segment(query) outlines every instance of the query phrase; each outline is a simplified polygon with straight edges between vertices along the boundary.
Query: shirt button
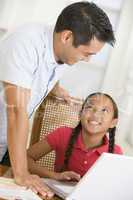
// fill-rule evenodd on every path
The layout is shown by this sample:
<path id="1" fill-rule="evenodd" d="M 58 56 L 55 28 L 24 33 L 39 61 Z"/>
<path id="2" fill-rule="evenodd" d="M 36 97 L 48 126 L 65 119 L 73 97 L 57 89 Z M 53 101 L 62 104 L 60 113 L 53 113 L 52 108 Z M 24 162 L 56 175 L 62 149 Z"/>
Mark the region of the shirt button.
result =
<path id="1" fill-rule="evenodd" d="M 87 161 L 84 161 L 84 164 L 87 164 Z"/>

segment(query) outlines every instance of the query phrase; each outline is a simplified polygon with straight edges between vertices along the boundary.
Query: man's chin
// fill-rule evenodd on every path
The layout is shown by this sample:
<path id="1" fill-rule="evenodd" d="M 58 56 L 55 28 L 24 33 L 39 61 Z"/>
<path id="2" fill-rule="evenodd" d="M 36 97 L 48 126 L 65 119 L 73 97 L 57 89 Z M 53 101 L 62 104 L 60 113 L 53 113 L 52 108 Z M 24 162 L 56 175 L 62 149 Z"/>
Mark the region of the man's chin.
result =
<path id="1" fill-rule="evenodd" d="M 56 63 L 60 64 L 64 64 L 64 62 L 60 60 Z"/>
<path id="2" fill-rule="evenodd" d="M 76 61 L 67 61 L 66 64 L 71 66 L 77 63 Z"/>

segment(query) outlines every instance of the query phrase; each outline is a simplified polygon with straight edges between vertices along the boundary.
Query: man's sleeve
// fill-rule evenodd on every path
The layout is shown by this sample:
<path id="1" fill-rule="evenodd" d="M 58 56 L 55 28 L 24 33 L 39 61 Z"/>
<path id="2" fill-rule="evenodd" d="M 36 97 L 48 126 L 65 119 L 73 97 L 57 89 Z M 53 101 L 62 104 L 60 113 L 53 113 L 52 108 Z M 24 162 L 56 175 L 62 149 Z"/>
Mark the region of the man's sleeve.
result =
<path id="1" fill-rule="evenodd" d="M 23 38 L 16 34 L 13 34 L 1 42 L 0 47 L 0 81 L 7 82 L 22 87 L 29 89 L 31 88 L 32 83 L 33 79 L 33 75 L 35 68 L 35 64 L 34 59 L 35 61 L 35 55 L 33 55 L 33 52 L 34 50 L 31 44 L 29 39 L 25 37 Z"/>

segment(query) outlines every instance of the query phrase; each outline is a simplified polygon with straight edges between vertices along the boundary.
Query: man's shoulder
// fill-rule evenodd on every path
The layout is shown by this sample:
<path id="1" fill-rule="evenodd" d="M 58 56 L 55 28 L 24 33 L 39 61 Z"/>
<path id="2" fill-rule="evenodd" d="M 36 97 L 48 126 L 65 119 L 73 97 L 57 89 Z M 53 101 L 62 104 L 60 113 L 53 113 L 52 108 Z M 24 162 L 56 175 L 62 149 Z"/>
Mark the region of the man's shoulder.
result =
<path id="1" fill-rule="evenodd" d="M 24 38 L 31 38 L 29 39 L 35 38 L 33 39 L 38 38 L 43 36 L 41 35 L 45 35 L 46 31 L 47 33 L 48 28 L 49 27 L 43 24 L 35 23 L 28 23 L 30 24 L 26 24 L 18 27 L 11 32 L 11 35 L 16 35 L 17 37 Z"/>
<path id="2" fill-rule="evenodd" d="M 3 52 L 3 48 L 6 52 L 18 51 L 17 52 L 21 51 L 22 52 L 24 51 L 29 52 L 30 49 L 30 55 L 35 49 L 39 51 L 40 51 L 45 48 L 44 47 L 46 43 L 47 33 L 49 29 L 48 28 L 46 25 L 37 23 L 29 23 L 16 28 L 10 31 L 9 32 L 3 39 L 0 44 L 1 48 L 0 52 Z"/>
<path id="3" fill-rule="evenodd" d="M 17 28 L 13 30 L 16 32 L 31 32 L 35 33 L 33 31 L 37 32 L 41 31 L 39 32 L 44 31 L 48 29 L 48 26 L 44 24 L 38 23 L 28 23 L 17 27 L 15 27 Z"/>
<path id="4" fill-rule="evenodd" d="M 27 23 L 29 24 L 25 24 L 17 27 L 9 31 L 5 38 L 3 39 L 10 42 L 11 41 L 16 42 L 14 41 L 20 42 L 18 41 L 24 42 L 24 41 L 26 42 L 31 41 L 29 42 L 36 43 L 38 40 L 38 42 L 43 40 L 44 43 L 45 41 L 46 35 L 51 27 L 44 24 L 34 23 Z"/>

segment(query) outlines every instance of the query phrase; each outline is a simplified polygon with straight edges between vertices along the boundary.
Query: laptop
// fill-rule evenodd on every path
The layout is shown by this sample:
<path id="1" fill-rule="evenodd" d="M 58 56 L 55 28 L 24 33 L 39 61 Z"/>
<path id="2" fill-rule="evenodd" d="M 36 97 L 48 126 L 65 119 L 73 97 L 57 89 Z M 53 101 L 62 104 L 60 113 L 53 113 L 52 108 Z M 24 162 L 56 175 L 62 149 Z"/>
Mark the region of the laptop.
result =
<path id="1" fill-rule="evenodd" d="M 100 157 L 81 179 L 78 183 L 74 182 L 60 182 L 55 180 L 49 179 L 44 179 L 44 181 L 55 193 L 56 194 L 62 198 L 68 200 L 82 200 L 80 199 L 89 200 L 87 199 L 94 200 L 133 200 L 133 157 L 108 153 L 103 153 Z"/>

